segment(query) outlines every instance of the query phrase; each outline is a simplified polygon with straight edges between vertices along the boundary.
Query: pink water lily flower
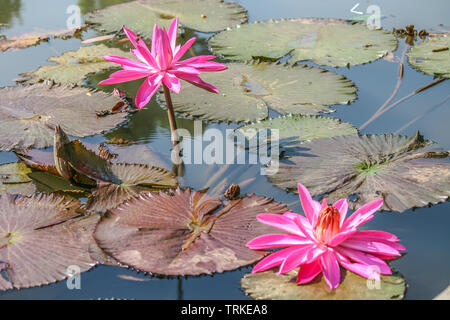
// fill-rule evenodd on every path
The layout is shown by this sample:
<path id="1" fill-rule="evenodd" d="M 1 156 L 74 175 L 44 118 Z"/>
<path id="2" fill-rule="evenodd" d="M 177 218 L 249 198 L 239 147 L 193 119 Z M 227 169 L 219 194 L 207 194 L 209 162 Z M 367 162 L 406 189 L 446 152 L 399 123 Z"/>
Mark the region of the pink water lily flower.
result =
<path id="1" fill-rule="evenodd" d="M 217 57 L 212 55 L 204 56 L 197 56 L 181 61 L 180 60 L 185 53 L 193 44 L 196 40 L 196 37 L 190 39 L 182 46 L 176 44 L 178 25 L 178 16 L 171 24 L 167 33 L 164 28 L 160 28 L 155 24 L 152 40 L 152 46 L 150 51 L 144 41 L 129 29 L 123 28 L 126 35 L 135 48 L 131 52 L 139 61 L 117 56 L 104 56 L 103 59 L 119 64 L 124 69 L 111 74 L 109 78 L 99 83 L 99 85 L 108 85 L 131 81 L 143 78 L 146 78 L 139 90 L 136 97 L 136 105 L 140 109 L 147 105 L 152 97 L 162 84 L 163 84 L 172 91 L 178 94 L 181 89 L 180 78 L 194 85 L 214 93 L 218 93 L 218 90 L 210 84 L 204 82 L 199 76 L 201 71 L 219 71 L 227 69 L 224 65 L 216 62 L 209 61 Z"/>
<path id="2" fill-rule="evenodd" d="M 379 274 L 392 275 L 391 269 L 384 260 L 389 260 L 402 255 L 398 252 L 406 249 L 398 243 L 399 239 L 395 235 L 381 231 L 367 230 L 361 231 L 356 228 L 372 219 L 376 211 L 384 204 L 382 199 L 370 202 L 360 208 L 347 218 L 348 204 L 346 199 L 341 199 L 329 207 L 325 198 L 321 204 L 313 199 L 307 189 L 301 184 L 297 184 L 300 198 L 306 217 L 289 211 L 282 215 L 274 214 L 263 214 L 256 216 L 259 221 L 287 232 L 287 234 L 269 234 L 258 237 L 247 243 L 248 247 L 255 250 L 287 247 L 269 255 L 262 260 L 253 268 L 252 273 L 261 272 L 279 266 L 278 274 L 284 274 L 300 267 L 296 283 L 305 284 L 310 282 L 322 273 L 326 282 L 332 290 L 338 287 L 341 279 L 340 266 L 363 277 L 373 280 L 379 280 Z"/>

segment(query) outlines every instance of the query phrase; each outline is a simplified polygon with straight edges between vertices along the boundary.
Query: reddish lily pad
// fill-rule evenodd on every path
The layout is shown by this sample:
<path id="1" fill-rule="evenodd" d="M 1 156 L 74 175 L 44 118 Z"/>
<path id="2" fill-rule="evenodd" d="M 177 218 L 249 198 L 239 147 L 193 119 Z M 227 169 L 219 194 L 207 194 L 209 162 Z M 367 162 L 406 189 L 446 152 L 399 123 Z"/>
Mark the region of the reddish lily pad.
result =
<path id="1" fill-rule="evenodd" d="M 115 207 L 126 200 L 138 196 L 140 192 L 147 190 L 156 190 L 160 189 L 173 188 L 178 185 L 177 179 L 168 171 L 161 168 L 139 164 L 117 163 L 113 163 L 99 156 L 94 152 L 89 150 L 79 141 L 76 140 L 62 146 L 57 151 L 57 156 L 65 160 L 78 172 L 92 179 L 97 181 L 97 188 L 93 190 L 92 197 L 88 199 L 87 207 L 89 210 L 100 211 L 105 211 Z"/>
<path id="2" fill-rule="evenodd" d="M 7 275 L 7 279 L 0 277 L 0 290 L 7 290 L 13 288 L 19 289 L 48 284 L 68 278 L 68 267 L 75 266 L 82 272 L 89 270 L 96 264 L 89 255 L 88 249 L 92 243 L 92 232 L 99 219 L 98 215 L 84 216 L 80 208 L 81 203 L 76 200 L 50 195 L 41 194 L 30 197 L 23 197 L 9 194 L 0 196 L 0 261 L 5 264 L 1 267 Z"/>
<path id="3" fill-rule="evenodd" d="M 50 87 L 44 84 L 37 84 L 30 86 L 5 87 L 0 89 L 0 151 L 9 151 L 13 149 L 24 150 L 31 147 L 38 148 L 43 148 L 53 145 L 54 128 L 58 125 L 68 134 L 73 136 L 84 137 L 101 133 L 114 128 L 126 120 L 127 114 L 123 113 L 112 114 L 104 117 L 97 117 L 97 112 L 113 107 L 122 99 L 103 92 L 96 92 L 83 88 L 70 88 L 66 86 L 56 86 Z"/>
<path id="4" fill-rule="evenodd" d="M 445 151 L 436 151 L 416 152 L 422 148 L 431 144 L 418 133 L 413 137 L 391 135 L 353 135 L 319 139 L 290 148 L 285 153 L 285 161 L 281 161 L 277 172 L 269 178 L 277 187 L 291 191 L 297 190 L 297 183 L 300 182 L 306 186 L 313 196 L 326 195 L 329 202 L 334 202 L 341 198 L 357 197 L 348 203 L 352 209 L 360 208 L 364 204 L 375 199 L 384 198 L 384 204 L 383 209 L 402 212 L 410 208 L 421 207 L 446 201 L 450 195 L 450 163 L 423 160 L 429 158 L 448 158 L 449 152 Z"/>
<path id="5" fill-rule="evenodd" d="M 247 195 L 238 200 L 222 201 L 212 198 L 205 193 L 178 189 L 173 194 L 161 193 L 145 193 L 107 212 L 97 227 L 94 236 L 100 248 L 123 264 L 140 270 L 163 275 L 196 275 L 227 271 L 250 265 L 262 258 L 264 253 L 248 249 L 245 244 L 256 236 L 271 232 L 271 228 L 256 221 L 256 215 L 263 213 L 281 214 L 287 211 L 286 206 L 264 197 L 252 195 Z"/>

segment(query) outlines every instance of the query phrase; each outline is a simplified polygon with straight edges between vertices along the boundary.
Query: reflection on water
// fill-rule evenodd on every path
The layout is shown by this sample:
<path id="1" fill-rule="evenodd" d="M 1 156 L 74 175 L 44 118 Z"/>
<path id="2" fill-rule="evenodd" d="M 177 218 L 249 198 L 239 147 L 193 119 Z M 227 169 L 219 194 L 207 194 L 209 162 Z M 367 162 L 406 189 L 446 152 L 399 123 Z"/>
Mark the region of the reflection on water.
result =
<path id="1" fill-rule="evenodd" d="M 130 281 L 131 277 L 136 277 L 136 272 L 122 268 L 100 266 L 82 275 L 82 290 L 68 290 L 64 281 L 48 286 L 17 291 L 0 292 L 0 299 L 94 299 L 99 298 L 160 299 L 247 299 L 240 289 L 239 281 L 243 274 L 249 272 L 249 268 L 208 277 L 191 277 L 182 280 L 145 277 L 151 281 Z M 395 213 L 378 213 L 375 219 L 364 225 L 368 229 L 379 229 L 394 233 L 401 238 L 408 251 L 408 255 L 392 264 L 405 276 L 409 286 L 407 299 L 430 299 L 447 287 L 450 281 L 448 269 L 450 258 L 448 225 L 450 225 L 450 202 L 431 207 L 408 211 L 401 214 Z M 428 138 L 437 142 L 440 148 L 449 149 L 448 121 L 450 114 L 448 95 L 450 88 L 450 80 L 419 94 L 385 114 L 365 129 L 362 133 L 390 133 L 402 129 L 401 133 L 411 135 L 418 130 Z M 338 106 L 336 113 L 330 116 L 338 117 L 358 127 L 368 120 L 391 94 L 397 81 L 398 64 L 383 59 L 373 63 L 349 68 L 326 68 L 345 76 L 357 84 L 358 90 L 358 100 L 348 106 Z M 252 192 L 274 198 L 278 201 L 286 203 L 292 211 L 301 212 L 298 196 L 273 187 L 260 172 L 257 165 L 210 166 L 206 165 L 186 165 L 184 175 L 180 180 L 181 186 L 199 189 L 209 186 L 212 193 L 219 194 L 231 183 L 243 182 L 242 193 Z M 59 28 L 63 28 L 66 18 L 65 7 L 78 2 L 83 14 L 111 3 L 124 2 L 111 0 L 39 0 L 42 5 L 36 6 L 37 0 L 0 0 L 0 23 L 7 23 L 8 32 L 20 32 L 24 30 Z M 236 1 L 248 9 L 251 21 L 273 18 L 304 17 L 327 17 L 350 18 L 355 15 L 349 11 L 356 3 L 352 0 L 299 1 L 295 0 L 241 0 Z M 165 154 L 169 154 L 171 147 L 169 125 L 165 112 L 154 99 L 143 111 L 130 116 L 129 122 L 105 134 L 83 139 L 92 143 L 98 143 L 116 137 L 146 143 Z M 383 27 L 389 30 L 393 27 L 402 28 L 409 24 L 415 24 L 417 29 L 440 30 L 439 23 L 447 23 L 450 4 L 449 0 L 437 0 L 430 2 L 419 0 L 380 0 L 376 2 L 381 9 Z M 37 69 L 41 64 L 48 64 L 46 58 L 80 47 L 80 41 L 76 39 L 66 41 L 54 40 L 36 47 L 13 52 L 0 53 L 0 86 L 13 85 L 12 79 L 20 73 Z M 420 73 L 405 63 L 404 79 L 396 100 L 433 81 L 433 77 Z M 183 42 L 195 35 L 198 39 L 194 48 L 197 54 L 208 54 L 207 37 L 188 30 L 183 36 Z M 142 80 L 116 86 L 134 98 Z M 177 119 L 178 126 L 193 133 L 194 123 L 188 119 Z M 235 125 L 204 123 L 203 128 L 215 128 L 224 132 Z M 90 77 L 89 82 L 92 87 L 101 80 L 107 78 L 108 72 Z M 15 161 L 13 154 L 2 152 L 0 156 L 0 163 Z M 399 57 L 405 46 L 404 41 L 400 41 L 399 48 L 394 54 Z M 83 35 L 85 39 L 99 35 L 94 30 Z M 359 6 L 364 10 L 372 2 L 366 1 Z M 15 19 L 21 21 L 20 26 L 14 23 Z M 111 91 L 113 87 L 106 87 L 101 89 Z M 403 129 L 408 123 L 414 120 L 412 124 Z M 439 107 L 433 107 L 443 100 Z"/>
<path id="2" fill-rule="evenodd" d="M 11 24 L 13 20 L 15 18 L 20 20 L 21 18 L 20 14 L 21 12 L 22 5 L 21 0 L 0 0 L 0 32 L 2 28 L 9 28 L 13 26 Z"/>

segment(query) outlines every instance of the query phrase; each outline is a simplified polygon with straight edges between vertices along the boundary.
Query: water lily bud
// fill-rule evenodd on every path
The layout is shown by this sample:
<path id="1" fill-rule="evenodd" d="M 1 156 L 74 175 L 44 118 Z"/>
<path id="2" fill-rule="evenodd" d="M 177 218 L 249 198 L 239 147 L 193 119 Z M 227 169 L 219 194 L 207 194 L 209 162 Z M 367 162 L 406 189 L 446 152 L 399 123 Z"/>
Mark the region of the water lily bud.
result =
<path id="1" fill-rule="evenodd" d="M 328 243 L 333 237 L 339 233 L 340 227 L 340 214 L 338 210 L 332 206 L 329 206 L 322 209 L 319 213 L 318 219 L 316 224 L 315 229 L 316 236 L 319 241 L 323 243 Z"/>

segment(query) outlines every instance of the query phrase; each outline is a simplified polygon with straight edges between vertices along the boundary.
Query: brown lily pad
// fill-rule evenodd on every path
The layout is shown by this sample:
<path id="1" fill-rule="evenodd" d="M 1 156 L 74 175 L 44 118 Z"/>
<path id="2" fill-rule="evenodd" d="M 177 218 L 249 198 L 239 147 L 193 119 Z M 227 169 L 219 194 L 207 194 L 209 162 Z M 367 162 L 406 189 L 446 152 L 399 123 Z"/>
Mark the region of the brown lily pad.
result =
<path id="1" fill-rule="evenodd" d="M 141 194 L 139 198 L 133 199 L 107 212 L 95 230 L 95 238 L 98 244 L 103 250 L 121 263 L 143 271 L 166 275 L 196 275 L 227 271 L 250 265 L 262 258 L 264 253 L 248 249 L 245 244 L 253 238 L 271 231 L 270 227 L 258 222 L 256 216 L 261 213 L 271 213 L 280 214 L 287 211 L 286 206 L 261 196 L 247 195 L 237 200 L 223 201 L 212 198 L 205 193 L 178 189 L 171 194 L 161 192 Z"/>
<path id="2" fill-rule="evenodd" d="M 449 157 L 449 151 L 418 151 L 432 143 L 418 133 L 411 137 L 388 134 L 382 135 L 351 135 L 328 138 L 318 139 L 287 149 L 276 173 L 268 178 L 278 187 L 291 191 L 297 190 L 297 183 L 300 182 L 306 186 L 313 196 L 325 195 L 330 203 L 342 198 L 356 197 L 349 204 L 350 208 L 356 209 L 368 202 L 382 197 L 384 201 L 383 209 L 402 212 L 411 208 L 440 203 L 446 201 L 450 195 L 450 164 L 436 160 L 432 161 L 426 159 L 440 159 Z"/>
<path id="3" fill-rule="evenodd" d="M 8 278 L 0 277 L 0 290 L 7 290 L 13 288 L 19 289 L 48 284 L 67 278 L 71 266 L 76 266 L 81 272 L 89 270 L 96 264 L 89 255 L 88 249 L 92 243 L 92 232 L 100 216 L 95 215 L 85 217 L 80 210 L 81 203 L 76 200 L 50 195 L 41 194 L 30 197 L 24 197 L 8 194 L 0 196 L 0 266 Z"/>
<path id="4" fill-rule="evenodd" d="M 50 87 L 44 84 L 37 84 L 30 86 L 5 87 L 0 89 L 0 151 L 9 151 L 13 149 L 22 150 L 32 147 L 37 148 L 43 148 L 53 145 L 54 128 L 58 125 L 69 135 L 83 137 L 94 135 L 114 128 L 126 120 L 127 113 L 118 113 L 99 118 L 96 113 L 107 108 L 112 108 L 122 99 L 103 92 L 96 92 L 83 88 L 70 88 L 66 86 L 56 86 Z"/>

